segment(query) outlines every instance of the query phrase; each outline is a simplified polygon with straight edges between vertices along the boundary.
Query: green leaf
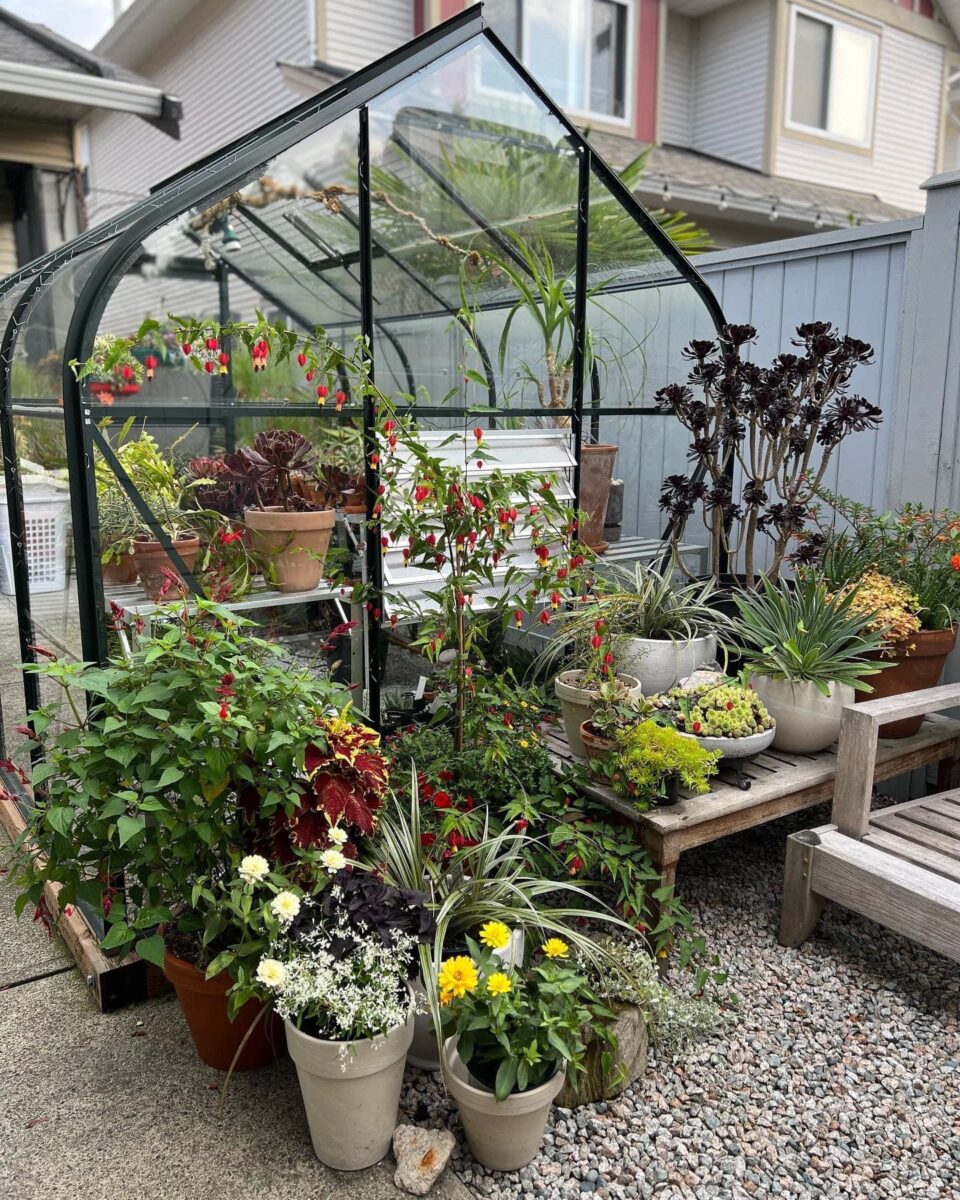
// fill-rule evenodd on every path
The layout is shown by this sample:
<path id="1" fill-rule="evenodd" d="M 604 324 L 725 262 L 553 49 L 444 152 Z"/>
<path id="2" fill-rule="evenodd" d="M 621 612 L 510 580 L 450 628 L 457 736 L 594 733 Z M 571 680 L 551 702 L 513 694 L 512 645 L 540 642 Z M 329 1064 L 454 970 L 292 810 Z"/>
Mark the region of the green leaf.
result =
<path id="1" fill-rule="evenodd" d="M 143 832 L 146 823 L 142 817 L 134 817 L 127 815 L 123 815 L 118 818 L 117 827 L 120 847 L 124 845 L 134 837 Z"/>
<path id="2" fill-rule="evenodd" d="M 102 949 L 109 950 L 121 948 L 127 945 L 135 939 L 135 934 L 124 922 L 118 921 L 112 925 L 106 935 L 101 942 Z"/>
<path id="3" fill-rule="evenodd" d="M 503 1060 L 498 1069 L 495 1082 L 495 1095 L 497 1100 L 502 1102 L 512 1093 L 517 1082 L 518 1074 L 518 1062 L 516 1058 L 511 1057 Z"/>
<path id="4" fill-rule="evenodd" d="M 56 772 L 56 764 L 48 760 L 44 760 L 34 765 L 31 771 L 31 781 L 35 786 L 43 782 Z"/>
<path id="5" fill-rule="evenodd" d="M 149 928 L 172 920 L 172 911 L 166 906 L 158 905 L 156 906 L 147 906 L 140 910 L 134 922 L 134 928 L 139 929 Z"/>
<path id="6" fill-rule="evenodd" d="M 71 807 L 62 806 L 47 810 L 45 816 L 47 824 L 56 832 L 66 837 L 70 835 L 75 811 Z"/>
<path id="7" fill-rule="evenodd" d="M 174 783 L 182 779 L 184 775 L 184 771 L 178 767 L 174 766 L 168 766 L 162 773 L 156 786 L 158 790 L 164 790 L 170 787 Z"/>
<path id="8" fill-rule="evenodd" d="M 164 939 L 158 934 L 154 934 L 149 937 L 137 940 L 134 949 L 138 956 L 163 970 L 164 964 Z"/>

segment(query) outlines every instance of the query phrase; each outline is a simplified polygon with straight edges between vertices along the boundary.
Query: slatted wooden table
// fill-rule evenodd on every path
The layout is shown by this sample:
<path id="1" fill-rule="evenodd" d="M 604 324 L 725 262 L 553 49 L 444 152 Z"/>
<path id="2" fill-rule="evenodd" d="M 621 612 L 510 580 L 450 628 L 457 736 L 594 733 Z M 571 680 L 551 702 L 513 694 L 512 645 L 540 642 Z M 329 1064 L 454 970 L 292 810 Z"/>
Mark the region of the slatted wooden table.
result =
<path id="1" fill-rule="evenodd" d="M 776 751 L 766 752 L 747 764 L 744 772 L 750 783 L 749 791 L 737 786 L 735 771 L 723 766 L 709 793 L 701 796 L 684 795 L 677 803 L 640 814 L 629 801 L 597 781 L 582 786 L 585 793 L 604 804 L 635 826 L 637 835 L 661 875 L 661 885 L 672 885 L 680 855 L 687 850 L 824 802 L 832 797 L 837 765 L 836 746 L 815 756 L 791 755 Z M 938 787 L 942 789 L 960 787 L 960 722 L 938 715 L 927 717 L 917 735 L 907 739 L 879 739 L 874 778 L 878 782 L 934 763 L 939 764 Z M 545 727 L 545 737 L 557 763 L 580 762 L 571 754 L 560 724 Z M 895 808 L 876 813 L 879 830 L 884 814 L 898 815 Z M 952 821 L 951 815 L 941 814 L 943 821 Z"/>

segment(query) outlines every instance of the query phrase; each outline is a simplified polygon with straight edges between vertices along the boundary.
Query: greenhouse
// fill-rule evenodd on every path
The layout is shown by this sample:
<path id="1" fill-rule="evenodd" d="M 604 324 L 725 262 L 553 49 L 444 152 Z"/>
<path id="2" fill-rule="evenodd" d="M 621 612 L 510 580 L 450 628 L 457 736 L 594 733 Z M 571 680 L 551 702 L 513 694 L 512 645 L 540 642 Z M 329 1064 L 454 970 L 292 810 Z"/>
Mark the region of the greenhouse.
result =
<path id="1" fill-rule="evenodd" d="M 359 354 L 378 388 L 426 430 L 490 431 L 491 459 L 561 471 L 571 499 L 599 485 L 604 505 L 614 464 L 608 447 L 622 446 L 616 469 L 623 482 L 622 557 L 650 555 L 665 522 L 656 504 L 661 479 L 684 462 L 684 431 L 654 407 L 653 393 L 682 373 L 681 348 L 694 336 L 709 336 L 721 318 L 712 294 L 660 227 L 489 30 L 477 9 L 469 11 L 155 188 L 148 199 L 3 281 L 0 299 L 5 497 L 1 557 L 5 603 L 3 713 L 6 735 L 41 699 L 35 674 L 17 682 L 15 660 L 31 661 L 37 641 L 84 660 L 101 660 L 108 649 L 110 602 L 148 620 L 155 604 L 122 557 L 111 519 L 130 509 L 164 551 L 175 533 L 143 478 L 146 444 L 176 489 L 191 462 L 198 509 L 203 506 L 202 464 L 252 445 L 261 430 L 295 430 L 310 443 L 338 516 L 331 538 L 342 568 L 337 579 L 281 591 L 254 561 L 225 564 L 208 550 L 221 525 L 205 523 L 190 590 L 209 593 L 218 569 L 219 593 L 304 656 L 335 658 L 364 696 L 356 705 L 378 721 L 381 692 L 391 687 L 388 605 L 357 602 L 357 579 L 379 588 L 384 572 L 409 594 L 430 588 L 402 577 L 400 550 L 364 533 L 376 505 L 378 468 L 370 459 L 375 403 L 350 374 Z M 294 351 L 257 358 L 257 323 L 312 336 L 320 326 L 327 358 L 304 369 Z"/>

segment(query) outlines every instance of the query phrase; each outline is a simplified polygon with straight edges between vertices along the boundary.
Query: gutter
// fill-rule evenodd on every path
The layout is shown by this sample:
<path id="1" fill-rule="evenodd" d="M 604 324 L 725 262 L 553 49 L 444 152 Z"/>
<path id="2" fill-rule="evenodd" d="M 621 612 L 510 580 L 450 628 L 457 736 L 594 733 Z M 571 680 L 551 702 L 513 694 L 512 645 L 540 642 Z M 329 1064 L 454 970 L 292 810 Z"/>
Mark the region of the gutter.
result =
<path id="1" fill-rule="evenodd" d="M 149 118 L 164 117 L 164 94 L 160 88 L 120 80 L 80 74 L 74 72 L 30 65 L 5 60 L 0 62 L 0 92 L 38 97 L 102 108 L 118 110 Z"/>

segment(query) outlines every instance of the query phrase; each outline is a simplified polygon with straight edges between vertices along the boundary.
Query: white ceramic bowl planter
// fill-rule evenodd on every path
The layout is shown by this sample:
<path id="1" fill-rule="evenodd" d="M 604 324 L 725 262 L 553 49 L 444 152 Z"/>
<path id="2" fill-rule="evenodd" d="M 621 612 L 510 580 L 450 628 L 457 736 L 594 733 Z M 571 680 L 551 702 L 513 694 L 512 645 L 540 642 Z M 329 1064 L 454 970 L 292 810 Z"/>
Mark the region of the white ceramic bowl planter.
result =
<path id="1" fill-rule="evenodd" d="M 705 736 L 684 733 L 683 735 L 697 741 L 705 750 L 721 751 L 724 759 L 740 759 L 749 758 L 759 754 L 770 746 L 776 734 L 776 725 L 770 729 L 743 737 Z"/>
<path id="2" fill-rule="evenodd" d="M 758 674 L 750 678 L 755 692 L 776 722 L 775 748 L 791 753 L 812 754 L 821 752 L 838 739 L 843 707 L 855 703 L 856 691 L 848 685 L 829 684 L 830 696 L 826 697 L 810 682 L 793 683 Z"/>
<path id="3" fill-rule="evenodd" d="M 540 1087 L 509 1096 L 499 1103 L 492 1092 L 474 1080 L 456 1051 L 456 1038 L 450 1038 L 444 1043 L 443 1062 L 443 1076 L 448 1089 L 456 1101 L 470 1150 L 476 1160 L 491 1170 L 515 1171 L 528 1164 L 538 1153 L 552 1104 L 564 1084 L 564 1073 L 560 1071 Z"/>
<path id="4" fill-rule="evenodd" d="M 649 696 L 667 691 L 702 666 L 712 664 L 717 657 L 717 640 L 714 634 L 685 640 L 655 639 L 635 637 L 624 638 L 618 645 L 617 662 L 620 669 L 640 679 L 645 695 Z"/>
<path id="5" fill-rule="evenodd" d="M 296 1067 L 314 1150 L 319 1160 L 336 1170 L 358 1170 L 377 1164 L 389 1151 L 396 1122 L 405 1062 L 414 1032 L 413 991 L 408 1021 L 377 1037 L 348 1043 L 318 1039 L 297 1029 L 288 1019 L 285 1023 L 288 1049 Z"/>

